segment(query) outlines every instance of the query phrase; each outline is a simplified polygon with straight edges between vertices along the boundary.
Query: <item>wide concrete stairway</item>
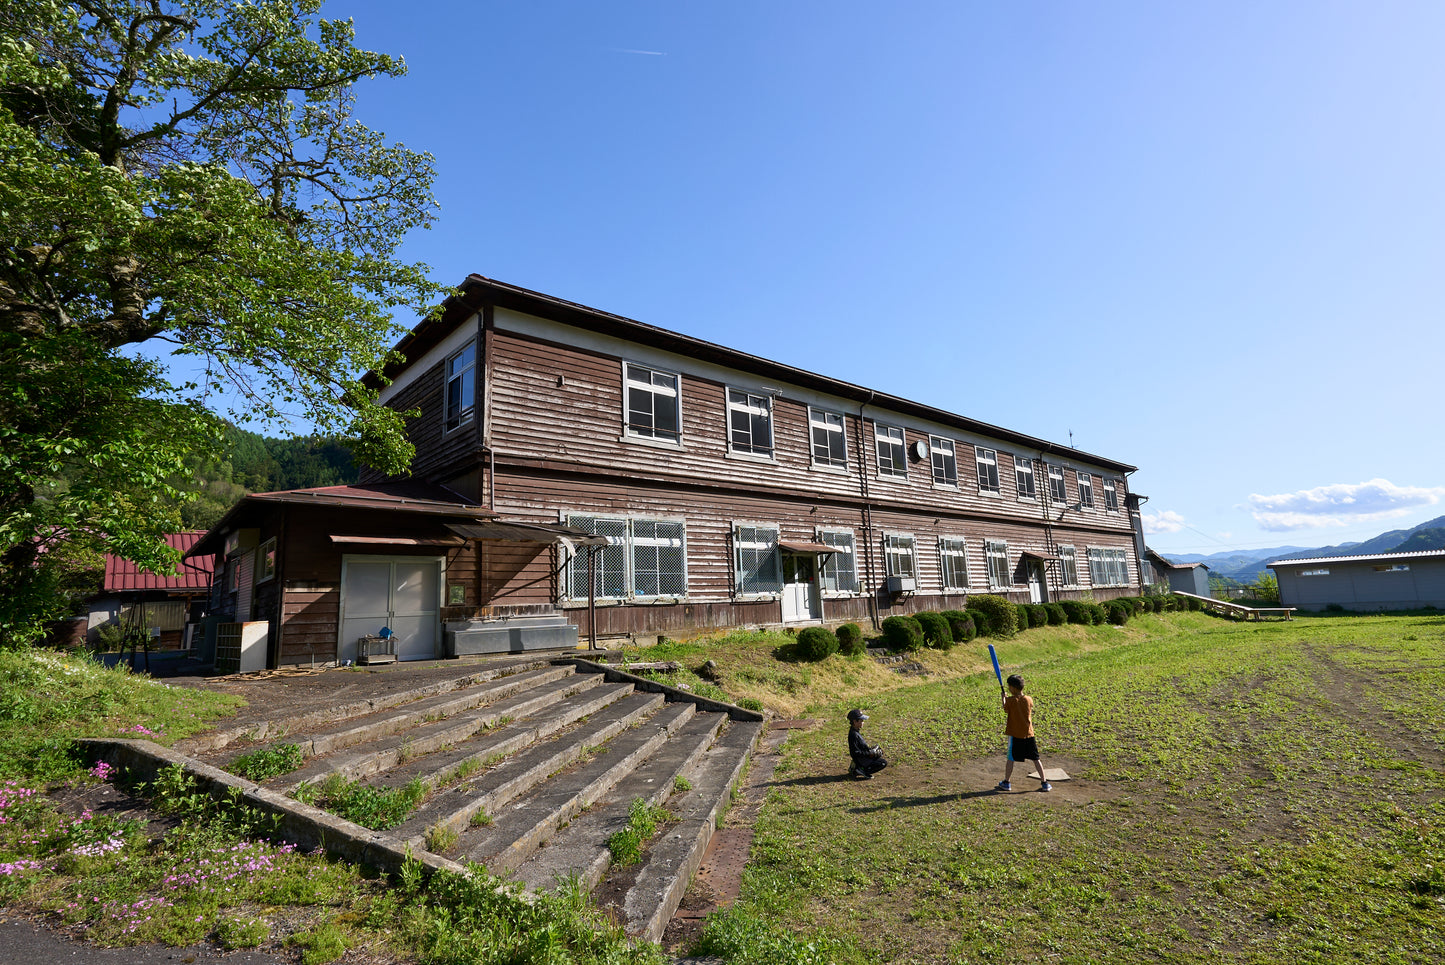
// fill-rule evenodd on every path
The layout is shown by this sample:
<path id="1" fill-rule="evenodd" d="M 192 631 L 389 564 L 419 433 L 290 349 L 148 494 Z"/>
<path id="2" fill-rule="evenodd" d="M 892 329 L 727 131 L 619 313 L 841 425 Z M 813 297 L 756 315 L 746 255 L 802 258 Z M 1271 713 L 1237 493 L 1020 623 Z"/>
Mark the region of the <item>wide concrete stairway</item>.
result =
<path id="1" fill-rule="evenodd" d="M 263 787 L 295 796 L 302 785 L 320 785 L 334 776 L 380 790 L 420 783 L 428 790 L 420 805 L 397 826 L 382 831 L 415 852 L 427 851 L 460 863 L 475 862 L 534 891 L 576 879 L 634 936 L 658 941 L 696 869 L 764 726 L 759 715 L 708 701 L 584 661 L 528 659 L 459 678 L 451 688 L 393 697 L 383 709 L 358 704 L 331 714 L 313 712 L 268 725 L 264 740 L 235 739 L 219 747 L 193 749 L 197 756 L 225 771 L 238 756 L 280 744 L 297 744 L 305 758 L 300 769 L 265 781 Z M 637 800 L 665 809 L 667 816 L 644 847 L 641 863 L 615 868 L 608 839 L 625 828 Z"/>

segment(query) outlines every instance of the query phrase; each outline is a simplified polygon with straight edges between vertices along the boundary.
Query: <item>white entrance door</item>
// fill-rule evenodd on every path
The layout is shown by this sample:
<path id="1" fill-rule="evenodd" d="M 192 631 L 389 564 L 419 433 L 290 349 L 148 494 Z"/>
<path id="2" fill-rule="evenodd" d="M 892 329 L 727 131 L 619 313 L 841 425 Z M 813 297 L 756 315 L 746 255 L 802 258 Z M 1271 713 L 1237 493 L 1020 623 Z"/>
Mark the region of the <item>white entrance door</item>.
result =
<path id="1" fill-rule="evenodd" d="M 821 620 L 820 596 L 818 592 L 816 575 L 817 571 L 816 556 L 784 554 L 782 558 L 784 581 L 782 600 L 782 618 L 785 623 L 814 621 Z"/>
<path id="2" fill-rule="evenodd" d="M 377 634 L 385 626 L 393 632 L 398 661 L 436 658 L 439 631 L 441 560 L 426 558 L 370 558 L 347 558 L 343 563 L 341 628 L 337 659 L 355 661 L 357 654 L 356 640 L 361 636 Z"/>
<path id="3" fill-rule="evenodd" d="M 1030 602 L 1035 604 L 1045 602 L 1043 565 L 1036 561 L 1030 563 L 1028 569 L 1028 582 Z"/>

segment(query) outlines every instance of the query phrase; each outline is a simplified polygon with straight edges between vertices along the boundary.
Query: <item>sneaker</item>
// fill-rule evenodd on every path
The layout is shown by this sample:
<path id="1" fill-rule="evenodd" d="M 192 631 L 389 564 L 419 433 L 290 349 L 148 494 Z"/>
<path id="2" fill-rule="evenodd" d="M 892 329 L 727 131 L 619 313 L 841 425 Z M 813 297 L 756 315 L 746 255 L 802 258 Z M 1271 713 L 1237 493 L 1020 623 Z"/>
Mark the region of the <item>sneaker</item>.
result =
<path id="1" fill-rule="evenodd" d="M 857 767 L 856 764 L 851 764 L 846 775 L 850 778 L 856 778 L 858 775 Z"/>
<path id="2" fill-rule="evenodd" d="M 995 790 L 1000 791 L 1011 791 L 1011 783 L 1006 780 L 1000 782 L 996 785 Z"/>
<path id="3" fill-rule="evenodd" d="M 1040 792 L 1047 792 L 1053 790 L 1052 786 L 1048 781 L 1043 781 L 1040 787 Z"/>

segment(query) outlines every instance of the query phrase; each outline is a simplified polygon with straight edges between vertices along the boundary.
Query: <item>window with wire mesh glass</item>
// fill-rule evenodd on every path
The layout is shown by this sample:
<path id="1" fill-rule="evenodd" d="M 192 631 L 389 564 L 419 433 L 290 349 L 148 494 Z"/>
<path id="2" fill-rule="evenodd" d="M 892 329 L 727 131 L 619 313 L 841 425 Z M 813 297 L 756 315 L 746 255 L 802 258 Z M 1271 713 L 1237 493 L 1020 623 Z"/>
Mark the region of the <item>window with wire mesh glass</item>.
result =
<path id="1" fill-rule="evenodd" d="M 933 480 L 935 485 L 951 488 L 957 488 L 957 467 L 955 445 L 951 439 L 930 435 L 930 445 Z"/>
<path id="2" fill-rule="evenodd" d="M 1129 581 L 1128 576 L 1127 552 L 1121 549 L 1090 547 L 1087 550 L 1089 562 L 1091 581 L 1094 585 L 1127 585 Z"/>
<path id="3" fill-rule="evenodd" d="M 1033 461 L 1029 457 L 1021 455 L 1014 455 L 1014 463 L 1017 494 L 1019 498 L 1030 499 L 1036 498 L 1036 493 Z"/>
<path id="4" fill-rule="evenodd" d="M 816 541 L 835 548 L 835 553 L 820 556 L 819 578 L 820 588 L 824 594 L 856 593 L 858 589 L 856 566 L 854 533 L 850 530 L 835 530 L 819 529 L 816 533 Z"/>
<path id="5" fill-rule="evenodd" d="M 843 416 L 838 413 L 809 407 L 809 419 L 812 459 L 813 465 L 847 469 L 846 443 Z"/>
<path id="6" fill-rule="evenodd" d="M 907 473 L 904 431 L 900 428 L 875 423 L 875 440 L 878 462 L 878 472 L 882 475 L 906 477 Z"/>
<path id="7" fill-rule="evenodd" d="M 1048 466 L 1048 476 L 1050 495 L 1051 499 L 1058 502 L 1067 502 L 1067 497 L 1064 468 L 1056 466 Z"/>
<path id="8" fill-rule="evenodd" d="M 621 600 L 639 598 L 686 597 L 687 587 L 685 525 L 682 521 L 584 515 L 568 515 L 566 523 L 590 533 L 609 537 L 609 545 L 597 551 L 593 568 L 596 600 Z M 567 562 L 566 598 L 585 601 L 588 597 L 588 552 L 580 551 Z"/>
<path id="9" fill-rule="evenodd" d="M 1077 476 L 1080 506 L 1084 508 L 1094 508 L 1094 503 L 1092 479 L 1090 474 L 1085 472 L 1078 472 Z"/>
<path id="10" fill-rule="evenodd" d="M 466 347 L 448 358 L 446 364 L 445 411 L 445 429 L 450 431 L 470 422 L 473 415 L 475 403 L 475 343 L 469 343 Z"/>
<path id="11" fill-rule="evenodd" d="M 998 540 L 985 540 L 985 553 L 988 571 L 990 589 L 1006 588 L 1011 585 L 1012 581 L 1008 563 L 1008 545 L 1006 541 Z"/>
<path id="12" fill-rule="evenodd" d="M 1077 563 L 1076 550 L 1073 545 L 1061 545 L 1058 550 L 1061 564 L 1061 577 L 1065 586 L 1077 586 L 1079 582 Z"/>
<path id="13" fill-rule="evenodd" d="M 996 451 L 988 448 L 975 446 L 977 472 L 980 491 L 989 492 L 999 492 L 1000 488 Z"/>
<path id="14" fill-rule="evenodd" d="M 727 395 L 729 448 L 734 452 L 771 457 L 773 453 L 772 400 L 769 396 L 753 394 L 742 390 L 729 389 Z"/>
<path id="15" fill-rule="evenodd" d="M 916 545 L 914 536 L 908 534 L 884 533 L 884 553 L 887 576 L 917 578 Z"/>
<path id="16" fill-rule="evenodd" d="M 1102 490 L 1105 509 L 1109 511 L 1119 511 L 1119 505 L 1115 480 L 1111 478 L 1105 477 L 1102 480 Z"/>
<path id="17" fill-rule="evenodd" d="M 943 590 L 967 590 L 968 582 L 966 555 L 966 541 L 960 537 L 939 537 L 940 570 Z"/>
<path id="18" fill-rule="evenodd" d="M 775 595 L 781 592 L 782 582 L 778 547 L 779 529 L 776 524 L 734 523 L 733 535 L 735 592 L 740 597 L 753 597 Z"/>
<path id="19" fill-rule="evenodd" d="M 675 442 L 680 441 L 680 404 L 679 375 L 628 362 L 623 364 L 626 395 L 626 435 Z"/>

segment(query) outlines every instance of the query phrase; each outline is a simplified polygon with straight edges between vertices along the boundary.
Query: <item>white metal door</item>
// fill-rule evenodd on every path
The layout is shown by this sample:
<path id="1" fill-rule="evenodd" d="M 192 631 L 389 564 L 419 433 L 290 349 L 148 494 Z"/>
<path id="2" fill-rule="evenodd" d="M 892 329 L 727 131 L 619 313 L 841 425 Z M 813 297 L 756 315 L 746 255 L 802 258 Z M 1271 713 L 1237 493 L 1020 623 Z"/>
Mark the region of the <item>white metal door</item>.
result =
<path id="1" fill-rule="evenodd" d="M 1028 568 L 1028 582 L 1030 602 L 1035 604 L 1045 602 L 1044 595 L 1042 565 L 1034 561 Z"/>
<path id="2" fill-rule="evenodd" d="M 432 559 L 402 558 L 358 558 L 345 560 L 343 565 L 341 630 L 338 645 L 338 659 L 343 662 L 356 660 L 358 637 L 378 634 L 383 627 L 389 628 L 395 637 L 397 660 L 431 659 L 437 655 L 440 599 L 440 561 Z"/>
<path id="3" fill-rule="evenodd" d="M 784 583 L 782 597 L 782 618 L 785 623 L 821 620 L 820 602 L 816 584 L 816 560 L 813 556 L 783 555 Z"/>

